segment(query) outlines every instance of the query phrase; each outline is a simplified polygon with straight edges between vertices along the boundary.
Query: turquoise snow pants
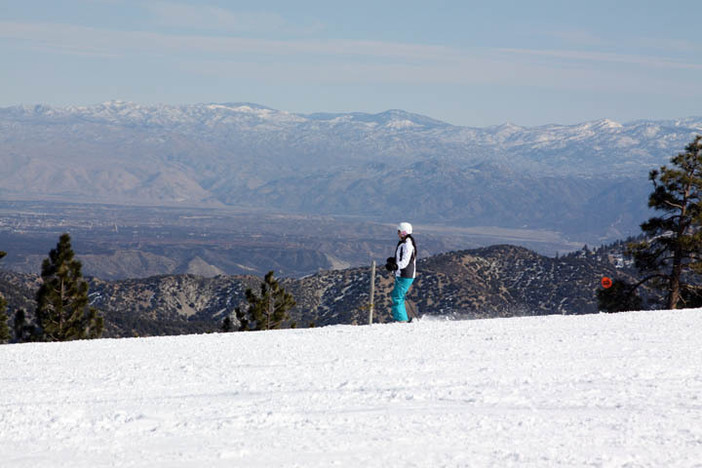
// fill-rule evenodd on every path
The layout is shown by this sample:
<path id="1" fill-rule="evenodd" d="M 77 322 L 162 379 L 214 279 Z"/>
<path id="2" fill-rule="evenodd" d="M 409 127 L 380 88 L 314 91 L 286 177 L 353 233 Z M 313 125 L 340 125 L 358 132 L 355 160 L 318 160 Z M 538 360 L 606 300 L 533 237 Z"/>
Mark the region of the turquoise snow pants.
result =
<path id="1" fill-rule="evenodd" d="M 413 278 L 409 278 L 395 277 L 394 289 L 391 294 L 392 304 L 392 313 L 394 320 L 402 322 L 408 321 L 408 318 L 405 306 L 405 296 L 410 288 L 414 280 Z"/>

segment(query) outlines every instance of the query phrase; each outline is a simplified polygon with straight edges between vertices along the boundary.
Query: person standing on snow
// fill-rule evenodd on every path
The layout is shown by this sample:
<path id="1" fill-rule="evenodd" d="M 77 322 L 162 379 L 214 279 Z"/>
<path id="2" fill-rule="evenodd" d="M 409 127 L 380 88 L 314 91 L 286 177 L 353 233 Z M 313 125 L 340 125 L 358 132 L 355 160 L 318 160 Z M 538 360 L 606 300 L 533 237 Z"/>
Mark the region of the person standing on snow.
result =
<path id="1" fill-rule="evenodd" d="M 386 270 L 394 272 L 395 277 L 394 288 L 391 294 L 392 304 L 392 315 L 395 320 L 401 322 L 407 322 L 408 318 L 405 306 L 405 297 L 416 276 L 416 263 L 417 251 L 416 244 L 412 236 L 413 229 L 411 224 L 407 222 L 402 222 L 397 226 L 399 241 L 396 248 L 395 257 L 388 257 L 386 265 Z"/>

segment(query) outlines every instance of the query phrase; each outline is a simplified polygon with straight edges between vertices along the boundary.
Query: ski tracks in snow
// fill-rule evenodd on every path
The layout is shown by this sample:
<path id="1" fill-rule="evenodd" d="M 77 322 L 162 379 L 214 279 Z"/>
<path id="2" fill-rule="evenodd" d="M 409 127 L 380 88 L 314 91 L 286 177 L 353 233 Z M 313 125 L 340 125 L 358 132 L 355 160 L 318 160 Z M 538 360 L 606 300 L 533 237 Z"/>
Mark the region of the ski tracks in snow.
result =
<path id="1" fill-rule="evenodd" d="M 463 321 L 420 320 L 414 323 L 365 326 L 339 326 L 301 330 L 0 346 L 0 459 L 10 467 L 51 466 L 164 466 L 378 466 L 695 466 L 702 458 L 702 338 L 702 310 L 579 316 L 559 316 Z"/>

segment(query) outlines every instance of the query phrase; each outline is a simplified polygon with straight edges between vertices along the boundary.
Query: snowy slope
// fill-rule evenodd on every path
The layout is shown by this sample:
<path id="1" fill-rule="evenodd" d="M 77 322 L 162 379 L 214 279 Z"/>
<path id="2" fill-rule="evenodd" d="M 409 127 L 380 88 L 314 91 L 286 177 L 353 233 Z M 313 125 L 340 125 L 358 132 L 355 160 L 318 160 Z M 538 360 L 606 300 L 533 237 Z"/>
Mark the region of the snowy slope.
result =
<path id="1" fill-rule="evenodd" d="M 424 320 L 417 323 L 365 326 L 336 326 L 317 329 L 46 344 L 0 346 L 0 461 L 8 467 L 65 466 L 175 467 L 286 466 L 419 466 L 700 466 L 702 458 L 702 310 L 582 316 L 559 316 L 456 322 Z"/>

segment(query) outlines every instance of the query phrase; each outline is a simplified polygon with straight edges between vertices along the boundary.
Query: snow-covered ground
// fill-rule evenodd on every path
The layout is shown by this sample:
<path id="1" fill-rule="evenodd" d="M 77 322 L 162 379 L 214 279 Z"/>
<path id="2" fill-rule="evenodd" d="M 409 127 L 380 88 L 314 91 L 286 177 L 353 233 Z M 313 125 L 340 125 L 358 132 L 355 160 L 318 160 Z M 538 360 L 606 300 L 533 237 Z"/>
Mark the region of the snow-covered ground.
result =
<path id="1" fill-rule="evenodd" d="M 186 467 L 279 466 L 321 467 L 458 466 L 702 466 L 702 310 L 579 316 L 558 316 L 453 322 L 425 319 L 417 323 L 173 337 L 0 346 L 0 464 L 5 467 L 96 466 Z"/>

